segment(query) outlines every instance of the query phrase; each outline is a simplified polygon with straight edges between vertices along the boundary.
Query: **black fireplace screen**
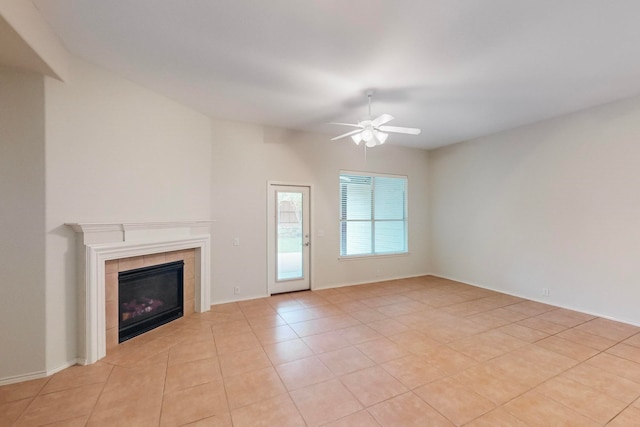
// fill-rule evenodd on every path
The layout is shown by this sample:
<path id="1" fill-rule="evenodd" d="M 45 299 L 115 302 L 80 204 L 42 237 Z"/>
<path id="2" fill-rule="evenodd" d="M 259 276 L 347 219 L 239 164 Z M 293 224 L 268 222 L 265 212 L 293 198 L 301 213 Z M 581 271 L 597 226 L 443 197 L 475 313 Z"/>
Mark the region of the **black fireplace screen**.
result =
<path id="1" fill-rule="evenodd" d="M 184 261 L 178 261 L 170 263 L 126 271 L 119 273 L 119 339 L 120 343 L 183 316 L 183 279 Z"/>

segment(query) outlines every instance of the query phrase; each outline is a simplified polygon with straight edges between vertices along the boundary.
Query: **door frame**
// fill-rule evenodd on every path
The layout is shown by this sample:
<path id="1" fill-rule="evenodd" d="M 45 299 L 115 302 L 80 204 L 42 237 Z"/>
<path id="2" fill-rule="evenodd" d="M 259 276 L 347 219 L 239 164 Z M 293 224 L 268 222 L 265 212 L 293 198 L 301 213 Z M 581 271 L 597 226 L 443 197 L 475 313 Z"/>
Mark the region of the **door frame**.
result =
<path id="1" fill-rule="evenodd" d="M 273 186 L 304 187 L 308 188 L 309 192 L 309 240 L 310 244 L 309 249 L 309 291 L 314 289 L 314 252 L 313 226 L 314 196 L 313 185 L 308 183 L 268 180 L 266 184 L 267 200 L 267 214 L 266 219 L 267 237 L 266 241 L 267 247 L 267 295 L 271 296 L 275 286 L 276 269 L 276 255 L 275 240 L 275 227 L 271 220 L 272 210 L 275 209 L 275 200 L 271 190 Z"/>

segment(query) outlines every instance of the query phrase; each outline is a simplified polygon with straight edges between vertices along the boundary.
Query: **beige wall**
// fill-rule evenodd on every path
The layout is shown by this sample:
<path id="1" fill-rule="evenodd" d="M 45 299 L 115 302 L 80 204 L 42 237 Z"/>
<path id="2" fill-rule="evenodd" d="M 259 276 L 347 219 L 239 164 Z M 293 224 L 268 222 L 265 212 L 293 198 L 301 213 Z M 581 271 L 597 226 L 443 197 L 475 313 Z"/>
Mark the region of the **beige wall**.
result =
<path id="1" fill-rule="evenodd" d="M 267 180 L 312 185 L 312 285 L 318 288 L 433 273 L 543 301 L 542 287 L 550 288 L 551 295 L 544 301 L 640 324 L 636 305 L 640 292 L 636 284 L 640 202 L 637 191 L 640 126 L 640 97 L 431 152 L 388 145 L 368 151 L 366 160 L 362 149 L 347 141 L 331 142 L 324 136 L 291 132 L 250 124 L 211 119 L 96 67 L 74 59 L 67 83 L 3 69 L 0 103 L 1 145 L 2 253 L 17 249 L 0 262 L 2 303 L 12 302 L 2 315 L 2 342 L 18 343 L 0 355 L 0 381 L 13 376 L 55 370 L 74 362 L 76 355 L 76 311 L 75 234 L 63 223 L 82 221 L 145 221 L 214 219 L 212 253 L 212 303 L 259 297 L 267 294 Z M 338 260 L 338 174 L 340 169 L 409 175 L 409 256 L 343 261 Z M 21 321 L 19 334 L 6 326 Z M 34 307 L 44 309 L 45 315 L 33 315 Z M 241 286 L 241 295 L 233 295 L 233 286 Z M 241 246 L 232 246 L 234 236 L 240 238 Z"/>
<path id="2" fill-rule="evenodd" d="M 432 271 L 436 274 L 525 297 L 639 324 L 640 279 L 640 98 L 633 98 L 552 120 L 432 151 L 429 163 Z M 543 297 L 542 288 L 550 289 L 550 297 Z"/>
<path id="3" fill-rule="evenodd" d="M 44 119 L 44 88 L 43 77 L 35 74 L 12 71 L 0 67 L 0 347 L 0 380 L 17 376 L 43 373 L 45 362 L 45 234 L 45 193 L 44 150 L 45 142 Z"/>
<path id="4" fill-rule="evenodd" d="M 114 75 L 107 71 L 75 59 L 72 63 L 68 79 L 65 83 L 46 78 L 46 251 L 47 369 L 54 370 L 76 358 L 76 316 L 75 233 L 63 223 L 70 222 L 162 221 L 208 219 L 210 214 L 211 128 L 208 118 L 179 104 Z"/>
<path id="5" fill-rule="evenodd" d="M 3 179 L 2 252 L 16 248 L 13 242 L 24 241 L 2 265 L 3 293 L 3 301 L 16 302 L 3 314 L 4 326 L 21 319 L 23 327 L 15 332 L 2 326 L 3 342 L 21 341 L 2 354 L 1 382 L 13 376 L 56 371 L 76 361 L 76 311 L 75 234 L 65 222 L 147 221 L 213 219 L 212 272 L 212 301 L 217 302 L 266 296 L 266 183 L 270 180 L 313 185 L 312 225 L 314 234 L 322 228 L 326 236 L 313 239 L 313 287 L 318 288 L 428 273 L 427 221 L 422 213 L 427 209 L 426 172 L 427 152 L 385 145 L 384 150 L 370 150 L 365 162 L 363 151 L 347 141 L 332 143 L 324 136 L 300 134 L 241 123 L 213 120 L 81 60 L 72 60 L 67 82 L 16 72 L 3 72 L 3 108 L 12 114 L 3 114 Z M 409 175 L 410 256 L 338 262 L 338 171 L 344 169 Z M 234 285 L 242 287 L 240 296 L 233 295 Z M 241 238 L 241 246 L 232 246 L 233 237 Z M 28 272 L 17 281 L 13 277 L 20 272 Z"/>
<path id="6" fill-rule="evenodd" d="M 300 133 L 235 122 L 213 120 L 212 216 L 215 220 L 213 246 L 213 300 L 218 303 L 239 298 L 233 294 L 233 286 L 241 286 L 240 298 L 263 297 L 267 291 L 267 180 L 312 185 L 311 207 L 312 249 L 312 285 L 314 289 L 429 273 L 427 217 L 427 151 L 397 147 L 388 144 L 368 151 L 365 160 L 363 147 L 357 147 L 349 140 L 331 142 L 327 136 Z M 405 175 L 409 176 L 409 256 L 339 261 L 339 225 L 338 221 L 339 173 L 341 169 Z M 240 246 L 231 245 L 235 236 L 240 239 Z M 324 237 L 318 237 L 318 230 L 324 230 Z"/>
<path id="7" fill-rule="evenodd" d="M 17 249 L 0 263 L 2 302 L 11 301 L 11 307 L 3 312 L 2 342 L 17 342 L 2 353 L 0 379 L 58 369 L 76 360 L 76 311 L 75 234 L 63 223 L 82 221 L 145 221 L 214 219 L 212 254 L 212 303 L 259 297 L 267 294 L 267 180 L 312 185 L 312 285 L 318 288 L 433 273 L 523 296 L 640 324 L 635 303 L 640 295 L 637 284 L 640 200 L 637 192 L 640 125 L 640 98 L 623 101 L 570 116 L 429 152 L 389 145 L 368 151 L 366 160 L 362 149 L 347 141 L 331 142 L 324 136 L 291 132 L 251 124 L 213 120 L 99 68 L 74 59 L 67 83 L 23 73 L 2 70 L 1 129 L 2 253 Z M 410 256 L 344 261 L 338 260 L 338 174 L 340 169 L 409 175 Z M 17 320 L 22 323 L 19 335 L 5 327 Z M 33 306 L 43 308 L 46 314 L 33 316 Z M 542 298 L 542 287 L 550 288 L 550 297 Z M 239 297 L 233 294 L 234 285 L 242 288 Z M 241 246 L 232 246 L 234 236 L 240 238 Z"/>

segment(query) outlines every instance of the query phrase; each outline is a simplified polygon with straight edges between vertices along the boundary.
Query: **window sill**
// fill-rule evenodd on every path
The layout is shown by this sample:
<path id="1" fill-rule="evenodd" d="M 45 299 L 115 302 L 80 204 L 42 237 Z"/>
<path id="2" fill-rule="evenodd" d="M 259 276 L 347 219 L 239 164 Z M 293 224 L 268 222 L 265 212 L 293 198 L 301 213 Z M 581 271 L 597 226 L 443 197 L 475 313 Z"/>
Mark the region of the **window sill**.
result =
<path id="1" fill-rule="evenodd" d="M 382 254 L 370 255 L 361 255 L 343 256 L 339 256 L 338 259 L 340 261 L 352 261 L 361 260 L 374 259 L 387 258 L 407 256 L 410 255 L 410 252 L 403 252 L 401 253 Z"/>

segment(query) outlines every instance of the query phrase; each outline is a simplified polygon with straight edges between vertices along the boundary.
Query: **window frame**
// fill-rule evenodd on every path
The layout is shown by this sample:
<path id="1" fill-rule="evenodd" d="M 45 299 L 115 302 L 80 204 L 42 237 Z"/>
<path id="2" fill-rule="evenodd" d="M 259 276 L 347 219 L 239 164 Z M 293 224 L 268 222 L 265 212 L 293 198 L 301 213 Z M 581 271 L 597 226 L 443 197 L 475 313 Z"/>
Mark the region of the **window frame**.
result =
<path id="1" fill-rule="evenodd" d="M 339 260 L 346 260 L 409 255 L 409 217 L 408 213 L 409 207 L 409 179 L 407 175 L 402 175 L 344 170 L 340 170 L 338 179 L 339 185 L 338 219 L 339 235 Z M 372 182 L 371 191 L 371 219 L 367 220 L 358 219 L 354 220 L 348 220 L 342 217 L 342 196 L 343 192 L 341 179 L 343 175 L 361 176 L 371 178 Z M 404 180 L 404 207 L 402 220 L 398 219 L 375 219 L 375 178 L 392 178 Z M 397 222 L 402 221 L 404 225 L 404 250 L 400 251 L 386 252 L 375 252 L 376 223 L 387 222 Z M 343 254 L 343 248 L 346 243 L 345 227 L 348 222 L 371 222 L 371 248 L 372 252 L 368 253 L 354 254 Z"/>

